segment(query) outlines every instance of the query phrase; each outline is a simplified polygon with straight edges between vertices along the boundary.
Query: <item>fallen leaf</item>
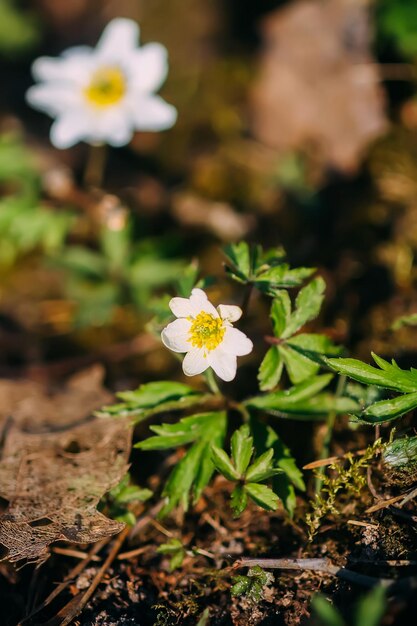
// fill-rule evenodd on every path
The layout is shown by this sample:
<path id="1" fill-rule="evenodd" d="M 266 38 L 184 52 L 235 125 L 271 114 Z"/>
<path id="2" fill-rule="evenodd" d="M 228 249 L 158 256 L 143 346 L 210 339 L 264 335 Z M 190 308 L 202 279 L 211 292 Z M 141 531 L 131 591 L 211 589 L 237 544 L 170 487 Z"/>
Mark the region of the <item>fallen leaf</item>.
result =
<path id="1" fill-rule="evenodd" d="M 270 14 L 261 25 L 265 48 L 261 63 L 260 74 L 253 96 L 253 131 L 260 141 L 283 152 L 298 149 L 310 150 L 317 161 L 345 172 L 352 172 L 357 169 L 362 154 L 368 143 L 383 133 L 387 125 L 384 110 L 384 101 L 377 66 L 370 52 L 370 32 L 368 11 L 365 4 L 350 0 L 326 0 L 322 2 L 302 0 Z"/>
<path id="2" fill-rule="evenodd" d="M 119 532 L 125 525 L 108 518 L 97 510 L 97 504 L 104 494 L 116 485 L 126 472 L 131 443 L 131 428 L 127 421 L 98 418 L 91 415 L 93 411 L 112 400 L 112 396 L 101 387 L 103 372 L 101 367 L 94 367 L 71 379 L 64 390 L 51 394 L 40 384 L 30 381 L 0 381 L 0 422 L 2 434 L 0 465 L 0 496 L 8 501 L 8 505 L 0 520 L 0 542 L 4 549 L 3 559 L 10 561 L 43 562 L 49 555 L 48 546 L 59 539 L 75 543 L 90 543 Z"/>

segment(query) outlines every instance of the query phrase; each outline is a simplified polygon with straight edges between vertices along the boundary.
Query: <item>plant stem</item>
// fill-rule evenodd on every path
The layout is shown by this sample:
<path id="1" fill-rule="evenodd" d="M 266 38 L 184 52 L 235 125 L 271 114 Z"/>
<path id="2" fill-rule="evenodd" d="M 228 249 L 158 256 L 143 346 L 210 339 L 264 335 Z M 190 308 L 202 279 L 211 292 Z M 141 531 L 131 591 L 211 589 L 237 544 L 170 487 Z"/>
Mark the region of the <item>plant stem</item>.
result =
<path id="1" fill-rule="evenodd" d="M 212 393 L 215 395 L 222 395 L 219 387 L 217 382 L 215 378 L 214 371 L 211 369 L 213 368 L 209 368 L 205 371 L 204 375 L 207 385 Z"/>
<path id="2" fill-rule="evenodd" d="M 328 413 L 326 431 L 319 459 L 325 459 L 329 456 L 331 440 L 333 435 L 333 431 L 337 414 L 336 409 Z M 335 394 L 335 401 L 342 395 L 346 382 L 346 376 L 343 375 L 339 377 Z M 315 492 L 317 495 L 320 491 L 323 483 L 322 476 L 325 470 L 324 466 L 319 468 L 319 471 L 315 481 Z"/>
<path id="3" fill-rule="evenodd" d="M 251 283 L 247 283 L 245 290 L 241 307 L 242 311 L 242 315 L 245 316 L 247 312 L 249 305 L 249 304 L 253 289 L 253 284 Z"/>
<path id="4" fill-rule="evenodd" d="M 84 172 L 84 185 L 87 187 L 95 187 L 100 188 L 102 185 L 103 179 L 107 158 L 107 146 L 104 144 L 99 144 L 97 145 L 90 145 L 88 156 Z"/>

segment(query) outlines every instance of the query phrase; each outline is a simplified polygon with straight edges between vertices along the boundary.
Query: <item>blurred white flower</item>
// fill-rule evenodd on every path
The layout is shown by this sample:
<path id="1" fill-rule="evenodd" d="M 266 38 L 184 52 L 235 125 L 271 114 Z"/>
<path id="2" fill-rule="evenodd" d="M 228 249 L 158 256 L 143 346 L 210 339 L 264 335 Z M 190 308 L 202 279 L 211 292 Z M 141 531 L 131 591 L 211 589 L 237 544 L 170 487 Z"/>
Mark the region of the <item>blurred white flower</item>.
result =
<path id="1" fill-rule="evenodd" d="M 51 128 L 51 141 L 57 148 L 68 148 L 82 140 L 94 145 L 106 143 L 115 146 L 122 146 L 130 141 L 135 130 L 158 131 L 169 128 L 175 123 L 177 115 L 176 109 L 154 93 L 160 88 L 168 73 L 167 50 L 161 44 L 151 43 L 138 48 L 139 26 L 130 19 L 116 18 L 107 25 L 96 47 L 80 46 L 67 49 L 59 58 L 41 57 L 34 62 L 32 69 L 34 78 L 41 83 L 31 87 L 26 94 L 30 105 L 56 118 Z"/>
<path id="2" fill-rule="evenodd" d="M 161 337 L 165 346 L 175 352 L 186 353 L 183 362 L 183 371 L 188 377 L 199 374 L 211 367 L 218 376 L 225 381 L 230 381 L 236 376 L 237 362 L 237 356 L 241 356 L 251 353 L 253 346 L 251 340 L 242 332 L 232 326 L 232 322 L 236 321 L 242 316 L 242 311 L 238 306 L 228 305 L 219 305 L 218 310 L 211 304 L 203 290 L 195 288 L 189 298 L 174 297 L 169 304 L 171 310 L 178 319 L 169 324 L 162 332 Z"/>

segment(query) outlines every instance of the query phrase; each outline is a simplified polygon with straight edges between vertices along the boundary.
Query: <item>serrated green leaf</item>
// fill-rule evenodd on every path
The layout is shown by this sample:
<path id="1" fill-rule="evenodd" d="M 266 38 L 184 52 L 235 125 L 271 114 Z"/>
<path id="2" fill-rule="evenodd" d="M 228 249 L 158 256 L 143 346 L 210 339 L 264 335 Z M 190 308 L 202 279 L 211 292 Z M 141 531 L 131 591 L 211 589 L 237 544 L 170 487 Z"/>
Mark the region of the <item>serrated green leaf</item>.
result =
<path id="1" fill-rule="evenodd" d="M 325 283 L 321 277 L 317 277 L 300 290 L 296 299 L 295 306 L 295 310 L 292 314 L 290 319 L 283 334 L 284 339 L 292 335 L 309 321 L 316 318 L 320 311 L 324 299 Z"/>
<path id="2" fill-rule="evenodd" d="M 187 451 L 185 455 L 171 473 L 165 485 L 162 495 L 167 498 L 167 502 L 161 512 L 161 516 L 167 515 L 171 510 L 180 504 L 187 510 L 191 496 L 195 503 L 210 480 L 214 470 L 214 465 L 211 459 L 211 443 L 221 447 L 225 435 L 227 419 L 226 411 L 216 411 L 184 418 L 176 425 L 162 425 L 165 430 L 161 437 L 169 437 L 164 443 L 173 443 L 168 434 L 175 431 L 169 431 L 169 427 L 178 427 L 184 429 L 184 439 L 195 442 Z M 153 437 L 153 444 L 147 444 L 147 439 L 140 447 L 155 450 L 155 446 L 159 446 L 158 437 Z M 174 443 L 174 447 L 178 444 Z"/>
<path id="3" fill-rule="evenodd" d="M 226 477 L 229 481 L 235 481 L 240 479 L 240 475 L 235 468 L 231 460 L 223 449 L 219 448 L 218 446 L 212 445 L 212 460 L 217 470 Z"/>
<path id="4" fill-rule="evenodd" d="M 164 554 L 170 556 L 170 563 L 169 568 L 170 572 L 175 570 L 182 566 L 186 553 L 186 552 L 180 540 L 176 538 L 172 538 L 166 543 L 160 545 L 157 549 L 157 553 Z"/>
<path id="5" fill-rule="evenodd" d="M 231 438 L 231 454 L 234 466 L 241 477 L 245 472 L 248 466 L 253 453 L 253 438 L 251 437 L 249 427 L 244 424 L 241 428 L 235 431 Z"/>
<path id="6" fill-rule="evenodd" d="M 193 388 L 187 385 L 181 383 L 169 381 L 158 381 L 141 385 L 138 389 L 131 391 L 120 392 L 116 395 L 125 402 L 133 404 L 139 408 L 151 408 L 168 401 L 175 400 L 191 395 L 200 393 Z"/>
<path id="7" fill-rule="evenodd" d="M 272 584 L 274 579 L 272 574 L 265 572 L 260 566 L 256 566 L 249 569 L 247 576 L 243 576 L 241 575 L 233 578 L 234 585 L 232 586 L 231 591 L 232 595 L 239 596 L 243 595 L 254 602 L 258 602 L 263 598 L 264 592 L 264 588 Z"/>
<path id="8" fill-rule="evenodd" d="M 280 290 L 293 287 L 298 287 L 315 272 L 315 268 L 298 268 L 292 269 L 286 264 L 284 263 L 278 266 L 270 268 L 256 275 L 255 286 L 262 292 L 275 297 L 279 294 Z"/>
<path id="9" fill-rule="evenodd" d="M 323 364 L 323 355 L 329 357 L 338 355 L 342 350 L 341 346 L 336 346 L 327 336 L 313 333 L 301 333 L 292 337 L 286 341 L 286 345 L 290 346 L 301 354 L 320 364 Z"/>
<path id="10" fill-rule="evenodd" d="M 304 399 L 289 406 L 279 411 L 281 417 L 281 413 L 293 419 L 302 419 L 306 420 L 313 419 L 322 419 L 327 416 L 331 411 L 337 414 L 349 414 L 354 413 L 360 408 L 357 402 L 353 399 L 345 397 L 338 397 L 330 393 L 322 393 L 310 398 Z M 273 411 L 268 411 L 273 414 Z"/>
<path id="11" fill-rule="evenodd" d="M 275 475 L 281 471 L 275 467 L 274 469 L 273 462 L 274 451 L 271 447 L 271 449 L 265 452 L 254 461 L 248 469 L 245 476 L 245 480 L 255 483 L 265 480 Z"/>
<path id="12" fill-rule="evenodd" d="M 249 281 L 251 274 L 251 258 L 249 245 L 243 241 L 238 243 L 228 245 L 224 247 L 224 252 L 228 261 L 229 261 L 233 267 L 229 268 L 235 276 L 243 282 Z"/>
<path id="13" fill-rule="evenodd" d="M 260 391 L 267 391 L 276 387 L 281 377 L 283 366 L 283 361 L 277 346 L 271 346 L 262 361 L 258 373 L 258 378 L 260 385 Z"/>
<path id="14" fill-rule="evenodd" d="M 277 295 L 272 302 L 270 314 L 272 322 L 274 334 L 276 337 L 281 338 L 289 322 L 291 314 L 291 302 L 289 294 L 286 290 L 282 290 Z"/>
<path id="15" fill-rule="evenodd" d="M 135 447 L 145 450 L 167 449 L 181 446 L 201 438 L 209 440 L 212 430 L 218 422 L 217 413 L 208 413 L 198 414 L 183 418 L 179 422 L 172 424 L 153 425 L 149 428 L 158 435 L 138 443 Z"/>
<path id="16" fill-rule="evenodd" d="M 244 488 L 249 497 L 259 506 L 267 510 L 271 511 L 275 511 L 278 507 L 279 503 L 279 499 L 277 495 L 267 486 L 262 484 L 256 483 L 246 483 Z"/>
<path id="17" fill-rule="evenodd" d="M 297 351 L 292 349 L 289 345 L 282 345 L 278 347 L 280 355 L 285 365 L 290 380 L 294 385 L 310 378 L 316 374 L 320 368 L 320 366 L 307 357 Z"/>
<path id="18" fill-rule="evenodd" d="M 332 378 L 332 374 L 324 374 L 312 378 L 292 387 L 287 390 L 274 392 L 254 397 L 247 400 L 244 404 L 250 407 L 269 410 L 269 409 L 285 411 L 294 405 L 317 394 L 321 390 L 328 385 Z"/>
<path id="19" fill-rule="evenodd" d="M 365 384 L 378 386 L 396 391 L 408 393 L 417 391 L 417 371 L 414 369 L 407 371 L 400 369 L 395 362 L 390 364 L 376 355 L 372 354 L 373 358 L 382 369 L 378 369 L 359 360 L 348 358 L 338 358 L 326 359 L 326 363 L 333 369 L 338 372 Z"/>
<path id="20" fill-rule="evenodd" d="M 231 494 L 231 506 L 233 513 L 233 517 L 239 517 L 245 509 L 247 505 L 248 500 L 247 495 L 242 485 L 237 485 L 234 489 Z"/>

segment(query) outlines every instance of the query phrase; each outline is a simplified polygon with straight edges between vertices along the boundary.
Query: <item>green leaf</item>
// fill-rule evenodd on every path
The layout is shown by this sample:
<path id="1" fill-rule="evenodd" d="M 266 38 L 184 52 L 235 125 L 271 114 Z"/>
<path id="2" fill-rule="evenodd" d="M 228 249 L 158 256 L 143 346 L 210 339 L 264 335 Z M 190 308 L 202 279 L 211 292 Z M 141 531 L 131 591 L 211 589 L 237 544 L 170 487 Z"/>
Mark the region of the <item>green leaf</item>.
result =
<path id="1" fill-rule="evenodd" d="M 116 395 L 125 402 L 103 407 L 100 411 L 95 413 L 100 416 L 131 417 L 137 422 L 141 421 L 154 414 L 173 411 L 191 407 L 204 402 L 208 396 L 184 384 L 168 381 L 160 381 L 141 385 L 137 390 L 131 391 L 120 392 Z"/>
<path id="2" fill-rule="evenodd" d="M 232 492 L 231 497 L 231 507 L 235 518 L 240 516 L 245 509 L 247 505 L 248 499 L 245 489 L 242 485 L 238 484 Z"/>
<path id="3" fill-rule="evenodd" d="M 176 538 L 171 538 L 168 542 L 160 545 L 157 549 L 157 553 L 164 554 L 170 556 L 170 560 L 169 571 L 171 572 L 181 567 L 186 556 L 186 552 L 180 540 Z"/>
<path id="4" fill-rule="evenodd" d="M 273 467 L 274 450 L 271 448 L 256 459 L 253 463 L 248 469 L 245 476 L 245 480 L 255 483 L 265 480 L 271 477 L 280 472 L 280 470 Z"/>
<path id="5" fill-rule="evenodd" d="M 400 369 L 394 360 L 391 364 L 374 354 L 372 354 L 375 361 L 381 370 L 355 359 L 347 358 L 337 358 L 327 359 L 326 362 L 332 369 L 357 381 L 370 385 L 374 385 L 393 390 L 407 393 L 417 391 L 417 370 L 413 369 L 406 371 Z"/>
<path id="6" fill-rule="evenodd" d="M 324 299 L 325 283 L 321 277 L 317 277 L 300 290 L 295 302 L 296 308 L 295 312 L 291 316 L 291 318 L 283 334 L 283 338 L 288 338 L 303 326 L 309 321 L 317 317 L 320 311 Z"/>
<path id="7" fill-rule="evenodd" d="M 338 611 L 328 599 L 324 595 L 317 593 L 313 596 L 311 605 L 315 615 L 319 620 L 320 626 L 345 626 L 344 621 Z"/>
<path id="8" fill-rule="evenodd" d="M 331 357 L 339 354 L 342 350 L 341 346 L 336 346 L 329 338 L 324 335 L 312 333 L 301 333 L 292 337 L 286 341 L 286 345 L 290 347 L 311 360 L 316 363 L 321 364 L 325 363 L 323 356 Z"/>
<path id="9" fill-rule="evenodd" d="M 392 467 L 405 467 L 410 464 L 417 464 L 417 436 L 409 436 L 396 439 L 389 444 L 388 445 L 383 454 L 384 463 Z"/>
<path id="10" fill-rule="evenodd" d="M 323 393 L 296 403 L 284 409 L 283 412 L 294 419 L 304 416 L 306 419 L 311 418 L 322 418 L 326 416 L 331 412 L 338 414 L 352 414 L 360 408 L 357 402 L 353 399 L 346 397 L 338 397 L 330 393 Z"/>
<path id="11" fill-rule="evenodd" d="M 286 290 L 281 290 L 276 296 L 272 302 L 270 316 L 272 320 L 273 329 L 275 336 L 281 338 L 291 317 L 291 302 L 289 294 Z"/>
<path id="12" fill-rule="evenodd" d="M 244 424 L 241 428 L 235 431 L 231 438 L 231 454 L 234 466 L 241 477 L 245 472 L 248 466 L 253 453 L 253 438 L 251 437 L 249 427 Z"/>
<path id="13" fill-rule="evenodd" d="M 309 358 L 292 349 L 289 345 L 281 345 L 279 348 L 280 355 L 284 363 L 290 379 L 293 384 L 299 383 L 317 374 L 320 367 L 319 365 L 315 363 Z"/>
<path id="14" fill-rule="evenodd" d="M 373 424 L 377 424 L 393 420 L 417 408 L 417 392 L 402 395 L 390 400 L 385 400 L 377 402 L 369 406 L 357 416 L 362 420 Z"/>
<path id="15" fill-rule="evenodd" d="M 355 626 L 379 626 L 385 614 L 386 604 L 386 589 L 381 585 L 377 585 L 358 602 L 355 618 Z"/>
<path id="16" fill-rule="evenodd" d="M 259 506 L 267 510 L 271 511 L 275 511 L 278 507 L 279 503 L 279 499 L 277 495 L 267 486 L 262 484 L 249 482 L 245 484 L 244 488 L 250 498 Z"/>
<path id="17" fill-rule="evenodd" d="M 276 387 L 281 377 L 283 366 L 283 361 L 277 346 L 272 346 L 267 352 L 261 363 L 258 374 L 258 378 L 260 385 L 260 391 L 267 391 Z"/>
<path id="18" fill-rule="evenodd" d="M 125 402 L 131 403 L 140 408 L 151 408 L 164 402 L 179 399 L 191 395 L 198 394 L 199 392 L 187 385 L 181 383 L 169 381 L 158 381 L 141 385 L 137 390 L 131 391 L 120 392 L 116 395 Z"/>
<path id="19" fill-rule="evenodd" d="M 248 282 L 251 278 L 251 258 L 249 245 L 243 241 L 238 243 L 225 246 L 224 251 L 227 260 L 231 266 L 227 268 L 233 277 L 234 278 L 241 282 Z"/>
<path id="20" fill-rule="evenodd" d="M 391 328 L 393 330 L 397 330 L 403 327 L 404 326 L 416 326 L 417 324 L 417 313 L 411 313 L 413 314 L 406 315 L 399 317 L 392 323 Z"/>
<path id="21" fill-rule="evenodd" d="M 235 481 L 240 479 L 240 475 L 235 468 L 231 460 L 228 456 L 224 450 L 212 444 L 212 460 L 217 470 L 226 477 L 229 481 Z"/>
<path id="22" fill-rule="evenodd" d="M 260 566 L 256 566 L 249 569 L 247 576 L 240 575 L 233 578 L 234 585 L 231 588 L 231 594 L 235 596 L 245 596 L 253 602 L 258 603 L 264 597 L 264 589 L 272 584 L 274 579 L 272 574 L 265 572 Z"/>
<path id="23" fill-rule="evenodd" d="M 154 426 L 153 431 L 157 429 L 160 434 L 140 443 L 137 447 L 147 450 L 178 446 L 195 441 L 171 473 L 165 485 L 162 495 L 167 498 L 167 502 L 161 512 L 161 516 L 167 515 L 171 510 L 180 504 L 187 510 L 191 495 L 194 503 L 198 500 L 203 490 L 210 480 L 214 470 L 214 466 L 211 457 L 211 443 L 221 447 L 225 435 L 227 420 L 226 411 L 216 411 L 183 418 L 178 424 L 165 424 L 159 427 Z"/>
<path id="24" fill-rule="evenodd" d="M 280 290 L 293 287 L 298 287 L 315 272 L 315 268 L 300 268 L 290 269 L 288 264 L 284 263 L 278 266 L 272 267 L 256 275 L 255 286 L 262 292 L 275 297 L 278 295 Z"/>
<path id="25" fill-rule="evenodd" d="M 325 375 L 316 376 L 293 387 L 287 390 L 274 392 L 254 397 L 247 400 L 244 404 L 249 407 L 253 407 L 258 409 L 275 410 L 280 410 L 285 411 L 303 400 L 309 399 L 327 386 L 332 378 L 332 374 L 323 374 Z"/>

